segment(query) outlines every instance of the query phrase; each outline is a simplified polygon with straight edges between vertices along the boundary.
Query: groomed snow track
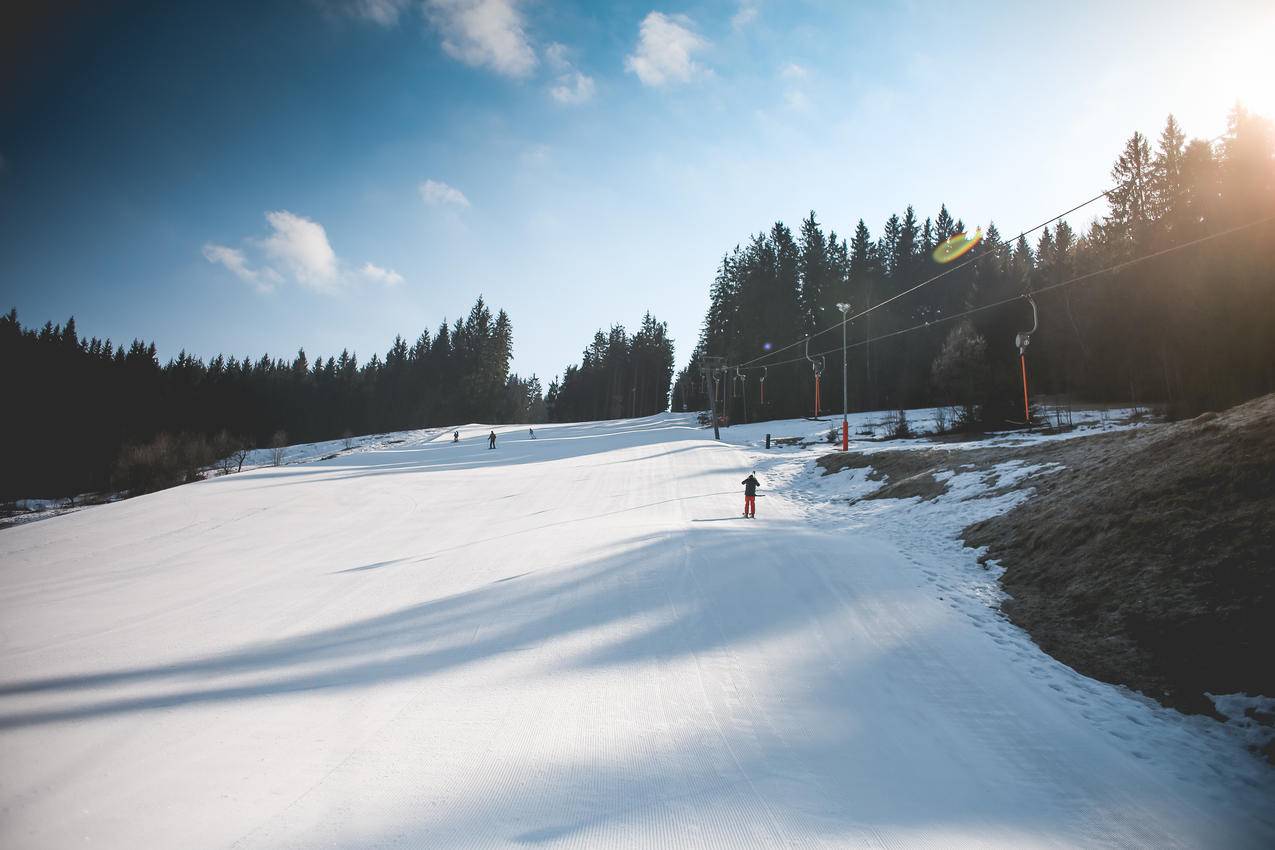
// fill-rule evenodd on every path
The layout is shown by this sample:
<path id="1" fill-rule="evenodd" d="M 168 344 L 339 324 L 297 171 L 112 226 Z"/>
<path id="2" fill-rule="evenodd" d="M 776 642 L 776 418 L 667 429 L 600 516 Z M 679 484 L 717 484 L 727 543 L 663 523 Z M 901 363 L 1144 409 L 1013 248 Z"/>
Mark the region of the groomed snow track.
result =
<path id="1" fill-rule="evenodd" d="M 448 432 L 320 462 L 245 472 L 11 529 L 0 534 L 0 846 L 17 848 L 624 847 L 640 848 L 1066 846 L 1257 847 L 1275 844 L 1269 813 L 1212 782 L 1205 767 L 1185 757 L 1141 751 L 1102 730 L 1105 714 L 1124 709 L 1138 724 L 1160 722 L 1133 697 L 1115 702 L 1040 675 L 1036 658 L 1006 646 L 943 600 L 889 540 L 821 531 L 781 492 L 764 492 L 755 522 L 741 519 L 740 481 L 752 467 L 748 450 L 713 442 L 684 416 L 540 427 L 533 442 L 522 428 L 503 429 L 497 450 L 486 449 L 486 427 L 470 426 L 457 446 Z"/>

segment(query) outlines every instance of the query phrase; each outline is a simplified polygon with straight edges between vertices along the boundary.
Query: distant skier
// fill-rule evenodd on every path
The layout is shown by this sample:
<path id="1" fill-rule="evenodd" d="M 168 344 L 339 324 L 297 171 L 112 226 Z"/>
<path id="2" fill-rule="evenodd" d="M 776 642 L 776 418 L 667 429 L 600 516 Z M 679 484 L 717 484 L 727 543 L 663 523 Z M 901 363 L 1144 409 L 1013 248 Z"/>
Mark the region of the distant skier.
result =
<path id="1" fill-rule="evenodd" d="M 537 439 L 533 428 L 529 428 L 530 439 L 534 440 Z"/>
<path id="2" fill-rule="evenodd" d="M 459 441 L 459 432 L 460 431 L 456 430 L 453 435 L 453 443 L 458 443 Z"/>
<path id="3" fill-rule="evenodd" d="M 741 482 L 745 488 L 745 504 L 743 516 L 747 518 L 755 518 L 755 505 L 756 491 L 759 486 L 759 482 L 756 478 L 754 472 Z"/>
<path id="4" fill-rule="evenodd" d="M 494 449 L 496 446 L 496 442 L 497 438 L 493 429 L 489 435 L 489 449 Z"/>

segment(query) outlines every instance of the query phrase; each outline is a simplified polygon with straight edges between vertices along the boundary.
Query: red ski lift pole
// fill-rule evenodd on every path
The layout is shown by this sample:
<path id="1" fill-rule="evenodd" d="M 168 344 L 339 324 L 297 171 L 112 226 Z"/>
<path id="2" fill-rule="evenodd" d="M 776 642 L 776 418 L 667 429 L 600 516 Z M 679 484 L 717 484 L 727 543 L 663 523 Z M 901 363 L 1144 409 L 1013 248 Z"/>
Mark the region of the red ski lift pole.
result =
<path id="1" fill-rule="evenodd" d="M 816 381 L 815 382 L 815 418 L 818 419 L 822 408 L 821 387 L 821 378 L 825 363 L 825 359 L 821 356 L 817 358 L 815 370 Z"/>
<path id="2" fill-rule="evenodd" d="M 810 361 L 815 380 L 814 419 L 818 420 L 820 407 L 821 381 L 821 375 L 823 367 L 823 357 L 812 358 L 809 354 L 809 343 L 810 339 L 808 336 L 805 341 L 805 357 Z"/>
<path id="3" fill-rule="evenodd" d="M 1027 374 L 1025 360 L 1025 354 L 1020 352 L 1020 363 L 1022 376 L 1023 390 L 1024 414 L 1024 422 L 1030 425 L 1030 414 L 1028 388 Z"/>

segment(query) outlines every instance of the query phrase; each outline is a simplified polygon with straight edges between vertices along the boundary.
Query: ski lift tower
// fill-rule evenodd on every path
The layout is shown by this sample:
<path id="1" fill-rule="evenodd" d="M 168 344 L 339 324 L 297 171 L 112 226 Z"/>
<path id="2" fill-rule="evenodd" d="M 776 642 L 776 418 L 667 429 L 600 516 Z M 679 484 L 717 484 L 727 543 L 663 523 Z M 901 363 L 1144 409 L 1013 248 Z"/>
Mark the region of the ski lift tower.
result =
<path id="1" fill-rule="evenodd" d="M 1023 295 L 1031 306 L 1033 319 L 1033 324 L 1030 330 L 1018 333 L 1015 338 L 1015 344 L 1019 352 L 1022 375 L 1024 410 L 1024 425 L 1029 428 L 1032 426 L 1029 403 L 1028 386 L 1025 357 L 1025 352 L 1031 340 L 1031 336 L 1038 330 L 1038 317 L 1037 306 L 1030 292 Z"/>
<path id="2" fill-rule="evenodd" d="M 842 439 L 842 452 L 848 451 L 848 396 L 847 391 L 848 383 L 847 379 L 848 371 L 848 365 L 846 339 L 846 328 L 850 303 L 837 303 L 836 308 L 843 313 L 842 329 L 843 333 L 843 406 Z"/>
<path id="3" fill-rule="evenodd" d="M 725 368 L 725 357 L 703 356 L 702 361 L 702 370 L 709 390 L 710 412 L 713 424 L 715 440 L 720 440 L 720 434 L 718 416 L 716 409 L 717 375 Z"/>

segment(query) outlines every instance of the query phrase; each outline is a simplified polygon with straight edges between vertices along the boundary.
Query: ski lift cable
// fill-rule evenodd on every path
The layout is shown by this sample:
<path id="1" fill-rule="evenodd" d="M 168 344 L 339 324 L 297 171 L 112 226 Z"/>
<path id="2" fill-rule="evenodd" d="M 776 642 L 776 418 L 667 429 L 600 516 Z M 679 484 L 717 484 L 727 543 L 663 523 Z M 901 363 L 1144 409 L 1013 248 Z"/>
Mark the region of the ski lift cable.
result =
<path id="1" fill-rule="evenodd" d="M 846 324 L 863 317 L 878 309 L 902 298 L 946 276 L 1013 246 L 1018 240 L 1059 220 L 1105 197 L 1114 191 L 1113 187 L 1032 228 L 1024 231 L 1009 240 L 1004 241 L 994 249 L 970 258 L 912 286 L 908 289 L 894 295 L 843 320 Z M 742 362 L 740 366 L 748 366 L 766 358 L 790 349 L 810 339 L 839 328 L 842 323 L 837 324 L 816 332 L 808 337 L 773 350 L 747 361 Z"/>
<path id="2" fill-rule="evenodd" d="M 1118 186 L 1109 188 L 1087 200 L 1005 241 L 991 250 L 973 257 L 947 269 L 848 318 L 843 318 L 843 323 L 838 323 L 780 348 L 774 349 L 740 364 L 742 366 L 749 366 L 759 361 L 795 347 L 810 339 L 834 330 L 842 324 L 854 321 L 865 316 L 878 309 L 902 298 L 956 271 L 1007 249 L 1019 240 L 1060 220 L 1106 197 L 1120 188 Z M 1225 137 L 1225 132 L 1206 142 L 1211 146 Z M 1179 195 L 1186 194 L 1184 189 Z"/>
<path id="3" fill-rule="evenodd" d="M 962 318 L 987 310 L 1028 299 L 1034 296 L 1089 280 L 1102 275 L 1122 270 L 1131 266 L 1190 247 L 1270 222 L 1275 221 L 1275 215 L 1271 215 L 1191 240 L 1058 282 L 1041 287 L 1030 292 L 1011 296 L 992 302 L 897 330 L 868 339 L 849 344 L 846 348 L 855 348 Z M 749 370 L 805 362 L 808 358 L 804 356 L 761 366 L 749 366 L 741 364 L 740 368 Z M 839 346 L 814 356 L 826 356 L 841 350 Z"/>

